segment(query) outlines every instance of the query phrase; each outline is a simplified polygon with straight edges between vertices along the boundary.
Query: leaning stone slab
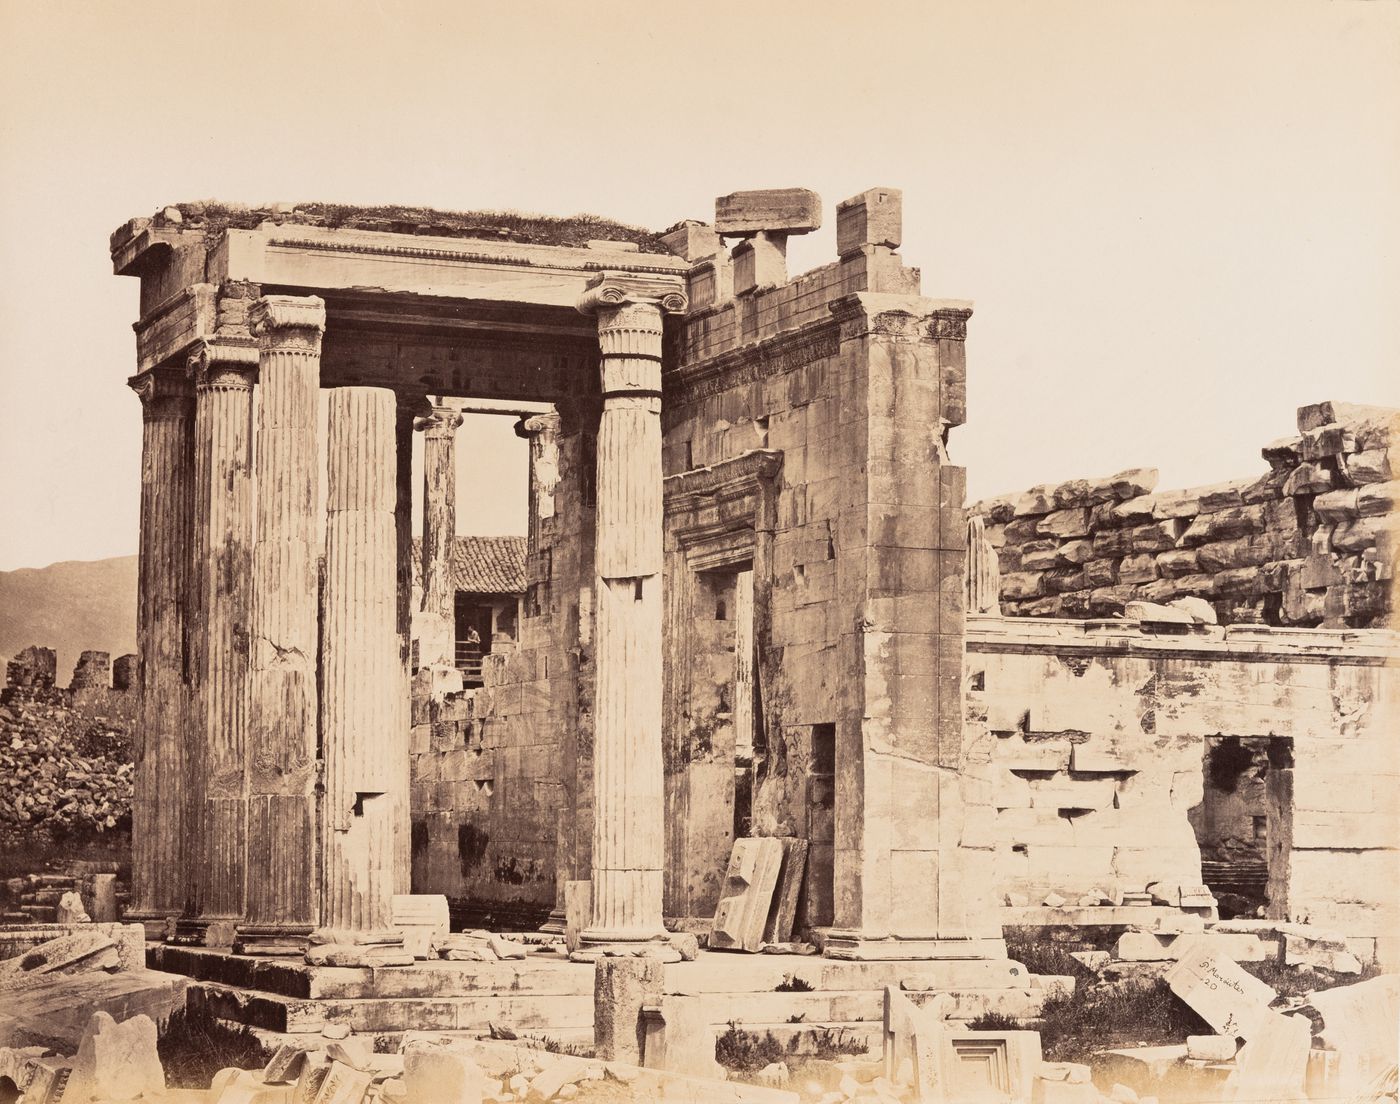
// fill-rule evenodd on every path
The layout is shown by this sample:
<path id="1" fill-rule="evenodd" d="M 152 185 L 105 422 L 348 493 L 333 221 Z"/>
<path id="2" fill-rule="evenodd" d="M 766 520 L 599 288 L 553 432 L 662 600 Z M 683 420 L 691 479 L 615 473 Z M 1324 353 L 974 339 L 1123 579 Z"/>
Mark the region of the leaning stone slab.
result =
<path id="1" fill-rule="evenodd" d="M 783 943 L 791 941 L 796 919 L 797 907 L 806 867 L 808 841 L 797 837 L 781 837 L 783 851 L 781 865 L 770 911 L 764 930 L 763 939 L 765 943 Z"/>
<path id="2" fill-rule="evenodd" d="M 779 838 L 740 838 L 735 841 L 708 944 L 711 949 L 734 949 L 757 953 L 760 947 L 783 856 L 783 847 Z"/>
<path id="3" fill-rule="evenodd" d="M 1192 1008 L 1219 1034 L 1249 1039 L 1266 1018 L 1273 1015 L 1268 1006 L 1277 996 L 1276 991 L 1244 970 L 1224 955 L 1210 948 L 1200 936 L 1182 946 L 1180 960 L 1166 972 L 1165 979 L 1173 992 Z"/>
<path id="4" fill-rule="evenodd" d="M 1266 1012 L 1254 1026 L 1250 1037 L 1236 1056 L 1236 1070 L 1231 1079 L 1235 1101 L 1254 1101 L 1275 1103 L 1307 1099 L 1304 1087 L 1311 1041 L 1311 1026 L 1305 1017 Z"/>
<path id="5" fill-rule="evenodd" d="M 326 1075 L 322 1081 L 312 1104 L 359 1104 L 372 1081 L 372 1074 L 333 1060 L 329 1065 Z"/>

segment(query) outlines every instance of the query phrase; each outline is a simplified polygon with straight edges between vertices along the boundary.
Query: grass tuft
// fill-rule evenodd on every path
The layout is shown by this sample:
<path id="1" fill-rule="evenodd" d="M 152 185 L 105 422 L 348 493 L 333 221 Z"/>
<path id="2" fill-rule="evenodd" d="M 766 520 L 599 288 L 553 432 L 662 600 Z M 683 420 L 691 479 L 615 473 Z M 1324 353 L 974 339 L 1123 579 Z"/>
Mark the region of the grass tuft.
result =
<path id="1" fill-rule="evenodd" d="M 168 1087 L 175 1088 L 207 1089 L 216 1073 L 225 1068 L 257 1069 L 266 1065 L 272 1055 L 247 1027 L 229 1025 L 202 1009 L 178 1009 L 160 1025 L 157 1042 L 158 1054 L 165 1071 Z"/>

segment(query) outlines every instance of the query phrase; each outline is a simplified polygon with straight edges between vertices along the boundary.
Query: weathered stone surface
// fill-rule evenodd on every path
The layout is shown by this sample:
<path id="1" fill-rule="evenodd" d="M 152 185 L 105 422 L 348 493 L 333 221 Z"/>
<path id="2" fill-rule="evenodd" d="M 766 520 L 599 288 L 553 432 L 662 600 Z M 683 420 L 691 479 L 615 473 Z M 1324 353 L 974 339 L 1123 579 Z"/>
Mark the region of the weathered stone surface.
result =
<path id="1" fill-rule="evenodd" d="M 642 1009 L 645 1005 L 657 1006 L 661 1003 L 665 964 L 651 957 L 602 957 L 597 960 L 595 967 L 594 1010 L 595 1051 L 600 1060 L 640 1064 L 643 1038 Z"/>
<path id="2" fill-rule="evenodd" d="M 403 1047 L 404 1065 L 403 1080 L 410 1099 L 423 1104 L 479 1104 L 488 1085 L 485 1073 L 472 1057 L 445 1041 L 416 1038 Z"/>
<path id="3" fill-rule="evenodd" d="M 1267 1018 L 1274 1015 L 1267 1006 L 1278 996 L 1275 990 L 1242 969 L 1227 957 L 1194 940 L 1181 948 L 1178 961 L 1164 977 L 1174 993 L 1189 1005 L 1221 1035 L 1251 1038 Z"/>
<path id="4" fill-rule="evenodd" d="M 687 1076 L 724 1080 L 724 1072 L 715 1059 L 715 1033 L 704 997 L 678 995 L 662 998 L 659 1007 L 644 1012 L 645 1027 L 644 1060 L 647 1067 Z"/>
<path id="5" fill-rule="evenodd" d="M 1236 1101 L 1279 1102 L 1305 1098 L 1304 1083 L 1311 1041 L 1311 1027 L 1305 1017 L 1266 1012 L 1253 1026 L 1248 1038 L 1236 1056 L 1236 1069 L 1231 1079 Z"/>
<path id="6" fill-rule="evenodd" d="M 781 837 L 782 853 L 781 866 L 775 886 L 768 918 L 764 926 L 763 941 L 767 943 L 783 943 L 791 940 L 797 915 L 797 907 L 805 875 L 809 842 L 805 839 L 794 837 Z"/>
<path id="7" fill-rule="evenodd" d="M 719 903 L 715 912 L 709 943 L 711 949 L 733 949 L 756 952 L 760 947 L 783 856 L 783 844 L 778 838 L 740 838 L 735 841 Z"/>
<path id="8" fill-rule="evenodd" d="M 165 1090 L 165 1076 L 157 1051 L 157 1028 L 149 1016 L 137 1015 L 119 1024 L 106 1011 L 93 1014 L 75 1057 L 63 1099 L 80 1104 L 89 1100 L 103 1103 L 135 1100 L 138 1096 L 159 1094 Z"/>
<path id="9" fill-rule="evenodd" d="M 591 920 L 591 882 L 584 880 L 565 881 L 564 891 L 565 927 L 566 947 L 569 952 L 577 951 L 581 944 L 581 934 Z"/>
<path id="10" fill-rule="evenodd" d="M 394 894 L 391 904 L 391 925 L 404 933 L 404 948 L 417 959 L 433 958 L 436 941 L 450 933 L 450 918 L 447 899 L 444 895 L 422 894 Z"/>
<path id="11" fill-rule="evenodd" d="M 1338 1055 L 1337 1088 L 1339 1094 L 1361 1093 L 1374 1079 L 1396 1064 L 1398 1049 L 1395 1026 L 1400 1019 L 1400 976 L 1388 974 L 1362 982 L 1313 993 L 1308 999 L 1311 1006 L 1321 1015 L 1323 1022 L 1321 1042 Z"/>
<path id="12" fill-rule="evenodd" d="M 746 236 L 762 232 L 807 233 L 821 227 L 821 201 L 817 194 L 807 189 L 785 188 L 735 192 L 716 199 L 714 229 L 720 236 Z"/>
<path id="13" fill-rule="evenodd" d="M 837 224 L 837 254 L 843 257 L 859 250 L 864 246 L 878 246 L 896 250 L 902 242 L 902 191 L 894 188 L 875 188 L 838 203 L 836 210 Z"/>

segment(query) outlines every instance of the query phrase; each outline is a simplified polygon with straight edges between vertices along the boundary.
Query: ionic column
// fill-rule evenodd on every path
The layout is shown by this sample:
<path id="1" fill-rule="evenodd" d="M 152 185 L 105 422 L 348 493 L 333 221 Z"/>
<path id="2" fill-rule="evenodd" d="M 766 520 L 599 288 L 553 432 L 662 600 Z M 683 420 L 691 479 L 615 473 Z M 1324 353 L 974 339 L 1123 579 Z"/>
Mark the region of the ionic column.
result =
<path id="1" fill-rule="evenodd" d="M 179 915 L 190 895 L 187 875 L 195 865 L 187 861 L 185 803 L 185 633 L 193 461 L 192 453 L 193 392 L 184 371 L 160 369 L 142 373 L 128 381 L 142 401 L 143 425 L 138 574 L 138 700 L 133 807 L 131 902 L 124 919 L 146 924 L 148 937 L 164 938 L 168 918 Z"/>
<path id="2" fill-rule="evenodd" d="M 191 820 L 188 861 L 198 865 L 194 918 L 179 925 L 181 937 L 209 944 L 227 945 L 244 910 L 247 792 L 245 767 L 249 625 L 248 590 L 252 528 L 251 493 L 251 421 L 253 385 L 259 352 L 249 345 L 207 341 L 189 362 L 195 381 L 193 536 L 191 544 L 192 612 L 188 627 L 191 708 L 192 768 L 187 774 L 197 812 Z"/>
<path id="3" fill-rule="evenodd" d="M 597 435 L 594 796 L 595 806 L 592 863 L 592 924 L 583 932 L 584 954 L 607 953 L 608 945 L 663 939 L 662 892 L 664 849 L 663 774 L 661 739 L 661 667 L 662 475 L 660 409 L 663 314 L 684 310 L 686 297 L 670 282 L 604 272 L 583 296 L 578 309 L 598 316 L 603 406 Z"/>
<path id="4" fill-rule="evenodd" d="M 324 828 L 324 892 L 319 943 L 374 943 L 390 941 L 391 898 L 403 876 L 398 851 L 407 835 L 407 794 L 402 793 L 409 753 L 405 703 L 408 690 L 401 661 L 398 625 L 396 508 L 397 498 L 395 393 L 383 388 L 347 387 L 331 390 L 328 426 L 326 563 L 322 647 L 322 724 L 325 767 Z"/>
<path id="5" fill-rule="evenodd" d="M 451 576 L 451 552 L 456 530 L 455 508 L 456 504 L 456 434 L 464 419 L 460 412 L 436 407 L 431 415 L 418 420 L 417 427 L 424 432 L 422 575 L 423 595 L 419 660 L 421 666 L 454 664 L 454 595 Z"/>
<path id="6" fill-rule="evenodd" d="M 317 737 L 317 437 L 321 339 L 325 323 L 324 303 L 317 297 L 267 296 L 254 302 L 248 321 L 258 341 L 259 367 L 255 472 L 255 541 L 252 552 L 251 630 L 248 739 L 248 869 L 246 922 L 239 927 L 237 949 L 248 954 L 300 953 L 317 921 L 316 741 Z"/>

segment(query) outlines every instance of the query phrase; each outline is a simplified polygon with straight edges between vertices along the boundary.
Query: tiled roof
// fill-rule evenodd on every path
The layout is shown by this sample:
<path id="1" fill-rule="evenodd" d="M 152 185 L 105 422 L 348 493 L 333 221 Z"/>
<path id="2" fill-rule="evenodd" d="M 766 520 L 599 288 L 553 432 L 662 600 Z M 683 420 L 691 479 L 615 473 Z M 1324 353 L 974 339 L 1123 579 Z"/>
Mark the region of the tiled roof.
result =
<path id="1" fill-rule="evenodd" d="M 460 536 L 453 542 L 451 571 L 454 590 L 470 593 L 485 594 L 523 593 L 525 589 L 527 539 L 523 536 Z M 421 582 L 421 542 L 414 540 L 414 582 Z"/>

